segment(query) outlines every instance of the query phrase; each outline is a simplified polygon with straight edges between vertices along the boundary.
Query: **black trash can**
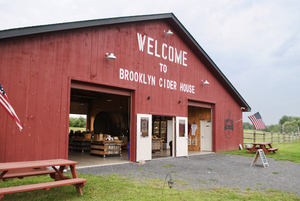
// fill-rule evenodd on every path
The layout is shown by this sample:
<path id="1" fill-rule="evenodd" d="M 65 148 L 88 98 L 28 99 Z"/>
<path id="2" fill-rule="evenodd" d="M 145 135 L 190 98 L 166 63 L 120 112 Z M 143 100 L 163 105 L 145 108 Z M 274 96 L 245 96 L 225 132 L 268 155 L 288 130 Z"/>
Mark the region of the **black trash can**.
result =
<path id="1" fill-rule="evenodd" d="M 169 142 L 170 150 L 170 156 L 172 156 L 172 141 Z"/>

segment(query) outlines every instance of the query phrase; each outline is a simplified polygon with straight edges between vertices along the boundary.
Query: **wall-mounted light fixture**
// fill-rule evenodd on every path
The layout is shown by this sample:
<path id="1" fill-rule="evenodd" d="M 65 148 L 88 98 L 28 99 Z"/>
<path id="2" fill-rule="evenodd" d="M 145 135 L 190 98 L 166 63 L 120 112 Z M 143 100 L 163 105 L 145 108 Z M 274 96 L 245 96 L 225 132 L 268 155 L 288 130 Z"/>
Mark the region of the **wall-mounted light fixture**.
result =
<path id="1" fill-rule="evenodd" d="M 81 101 L 80 105 L 84 105 L 83 101 L 82 103 Z"/>
<path id="2" fill-rule="evenodd" d="M 106 53 L 107 59 L 114 60 L 116 60 L 116 56 L 112 53 L 108 54 L 110 53 Z"/>
<path id="3" fill-rule="evenodd" d="M 241 107 L 241 110 L 245 110 L 245 107 Z"/>
<path id="4" fill-rule="evenodd" d="M 119 108 L 122 109 L 122 106 L 120 104 Z"/>
<path id="5" fill-rule="evenodd" d="M 150 100 L 151 98 L 151 96 L 148 96 L 147 100 Z"/>
<path id="6" fill-rule="evenodd" d="M 166 35 L 173 35 L 173 32 L 170 30 L 166 31 L 168 32 L 164 31 Z"/>
<path id="7" fill-rule="evenodd" d="M 201 80 L 203 83 L 203 85 L 209 85 L 209 83 L 206 79 L 205 81 Z"/>
<path id="8" fill-rule="evenodd" d="M 106 100 L 109 102 L 113 101 L 112 100 L 110 97 Z"/>
<path id="9" fill-rule="evenodd" d="M 178 103 L 179 104 L 183 101 L 179 100 Z"/>

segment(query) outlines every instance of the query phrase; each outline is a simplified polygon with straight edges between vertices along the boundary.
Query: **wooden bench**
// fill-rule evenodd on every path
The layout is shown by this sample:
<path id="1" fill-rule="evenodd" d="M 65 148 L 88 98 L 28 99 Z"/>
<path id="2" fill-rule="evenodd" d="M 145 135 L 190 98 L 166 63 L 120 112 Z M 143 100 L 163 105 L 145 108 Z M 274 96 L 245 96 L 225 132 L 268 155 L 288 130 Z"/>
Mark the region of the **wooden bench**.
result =
<path id="1" fill-rule="evenodd" d="M 271 152 L 275 153 L 276 150 L 277 152 L 278 148 L 276 148 L 272 147 L 274 148 L 270 148 L 266 149 L 269 151 L 267 152 Z"/>
<path id="2" fill-rule="evenodd" d="M 0 188 L 0 200 L 2 200 L 5 194 L 9 194 L 27 191 L 44 189 L 49 190 L 50 188 L 62 186 L 67 185 L 72 185 L 76 186 L 77 192 L 83 195 L 81 189 L 85 184 L 87 180 L 83 178 L 70 178 L 72 179 L 68 179 L 57 181 L 42 183 L 19 186 L 9 187 L 4 188 Z"/>
<path id="3" fill-rule="evenodd" d="M 55 170 L 43 170 L 41 171 L 37 171 L 25 172 L 17 173 L 9 174 L 5 174 L 2 179 L 6 179 L 15 178 L 23 179 L 25 177 L 32 176 L 41 175 L 45 175 L 50 174 L 52 178 L 53 176 L 56 172 Z"/>

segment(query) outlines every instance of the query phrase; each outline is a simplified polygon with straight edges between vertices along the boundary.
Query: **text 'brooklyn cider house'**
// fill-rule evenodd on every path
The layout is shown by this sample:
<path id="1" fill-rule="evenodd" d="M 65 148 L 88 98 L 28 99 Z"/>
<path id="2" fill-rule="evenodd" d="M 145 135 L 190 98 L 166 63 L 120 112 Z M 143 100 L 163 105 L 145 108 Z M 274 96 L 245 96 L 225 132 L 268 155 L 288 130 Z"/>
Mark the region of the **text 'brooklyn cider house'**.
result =
<path id="1" fill-rule="evenodd" d="M 166 60 L 168 59 L 170 62 L 174 62 L 178 64 L 180 64 L 184 66 L 187 66 L 186 62 L 187 60 L 187 52 L 186 52 L 182 50 L 177 50 L 177 48 L 175 48 L 164 43 L 162 43 L 161 47 L 158 47 L 158 45 L 157 40 L 155 40 L 145 35 L 144 36 L 141 34 L 137 33 L 138 42 L 139 46 L 139 50 L 142 52 L 144 51 L 144 47 L 146 43 L 146 48 L 147 52 L 149 55 L 153 55 L 157 57 L 161 57 Z M 161 48 L 161 56 L 158 52 L 158 48 Z"/>

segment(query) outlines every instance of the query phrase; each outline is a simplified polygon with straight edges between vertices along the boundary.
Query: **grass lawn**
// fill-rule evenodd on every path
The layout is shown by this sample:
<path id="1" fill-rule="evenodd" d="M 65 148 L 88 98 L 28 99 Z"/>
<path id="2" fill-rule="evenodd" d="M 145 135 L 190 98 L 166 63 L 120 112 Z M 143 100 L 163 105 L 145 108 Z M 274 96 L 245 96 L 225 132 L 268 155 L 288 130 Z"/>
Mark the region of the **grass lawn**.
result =
<path id="1" fill-rule="evenodd" d="M 22 201 L 29 200 L 84 200 L 158 200 L 239 200 L 270 200 L 274 201 L 278 200 L 300 200 L 300 197 L 295 195 L 281 192 L 277 190 L 268 189 L 264 192 L 249 190 L 243 191 L 237 188 L 230 189 L 228 188 L 218 188 L 195 190 L 190 189 L 186 190 L 169 189 L 168 187 L 163 188 L 164 180 L 160 179 L 142 179 L 138 180 L 130 179 L 121 175 L 113 174 L 106 177 L 102 176 L 96 176 L 89 174 L 79 174 L 79 177 L 86 178 L 87 182 L 83 190 L 83 196 L 78 195 L 74 186 L 67 186 L 52 188 L 48 191 L 44 190 L 31 191 L 27 192 L 5 195 L 3 200 L 18 200 Z M 300 151 L 300 142 L 293 142 L 295 143 L 279 144 L 274 144 L 274 147 L 278 147 L 279 149 L 275 154 L 272 153 L 266 157 L 272 157 L 278 160 L 288 160 L 296 163 L 300 163 L 299 155 Z M 11 179 L 4 181 L 0 181 L 0 188 L 9 186 L 22 185 L 41 182 L 54 181 L 48 176 L 39 176 L 21 179 Z M 237 150 L 239 151 L 223 152 L 224 153 L 235 154 L 253 157 L 255 153 L 249 154 L 249 150 Z"/>
<path id="2" fill-rule="evenodd" d="M 219 188 L 196 190 L 183 190 L 169 189 L 166 186 L 162 192 L 164 180 L 158 179 L 152 179 L 134 180 L 115 174 L 110 175 L 106 177 L 90 175 L 91 174 L 85 175 L 79 174 L 79 177 L 87 178 L 87 182 L 83 190 L 83 196 L 78 195 L 74 186 L 67 186 L 52 188 L 48 191 L 44 190 L 31 191 L 27 192 L 5 195 L 3 200 L 18 200 L 22 201 L 29 200 L 38 200 L 42 201 L 47 200 L 93 200 L 97 201 L 102 200 L 273 200 L 300 200 L 300 198 L 292 194 L 283 193 L 276 190 L 266 190 L 266 193 L 258 191 L 242 191 L 238 189 Z M 51 181 L 50 177 L 46 176 L 41 176 L 37 177 L 25 178 L 22 180 L 16 179 L 0 182 L 0 187 L 41 182 Z"/>
<path id="3" fill-rule="evenodd" d="M 86 128 L 73 127 L 69 127 L 69 131 L 73 130 L 74 132 L 79 130 L 82 131 L 86 131 Z"/>
<path id="4" fill-rule="evenodd" d="M 267 157 L 271 158 L 275 158 L 275 160 L 285 161 L 289 161 L 297 163 L 300 163 L 300 159 L 299 155 L 300 151 L 300 141 L 296 141 L 298 142 L 287 143 L 283 144 L 284 143 L 278 144 L 272 144 L 272 147 L 275 147 L 280 149 L 275 153 L 271 152 Z M 252 157 L 254 156 L 256 152 L 254 152 L 251 154 L 249 154 L 249 150 L 246 149 L 242 150 L 238 150 L 226 152 L 221 152 L 227 154 L 241 155 L 245 156 Z"/>

